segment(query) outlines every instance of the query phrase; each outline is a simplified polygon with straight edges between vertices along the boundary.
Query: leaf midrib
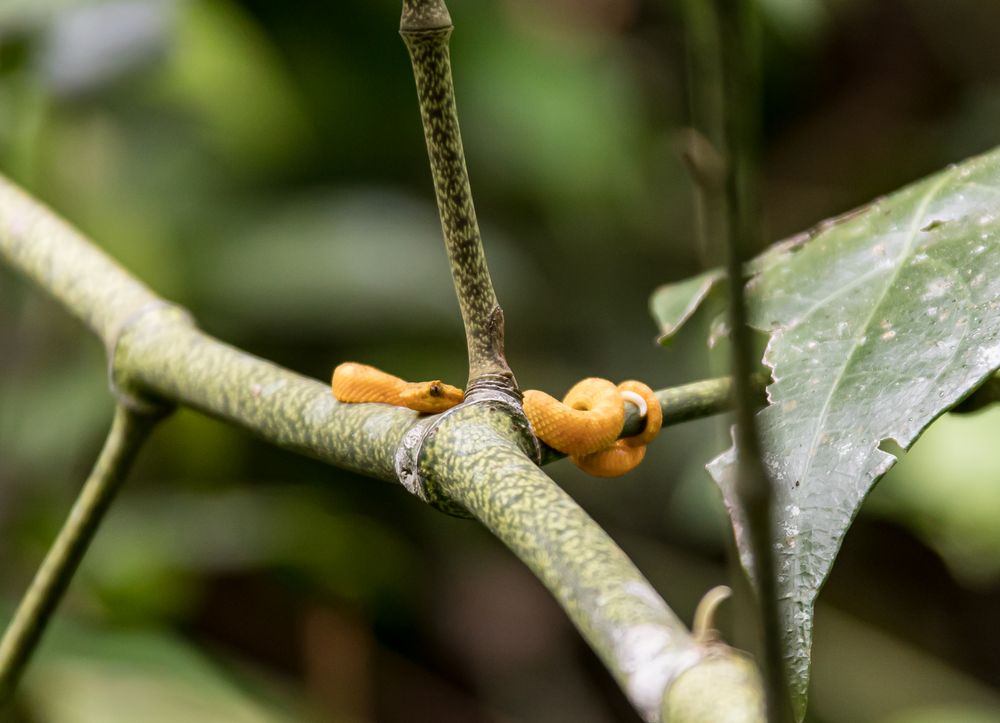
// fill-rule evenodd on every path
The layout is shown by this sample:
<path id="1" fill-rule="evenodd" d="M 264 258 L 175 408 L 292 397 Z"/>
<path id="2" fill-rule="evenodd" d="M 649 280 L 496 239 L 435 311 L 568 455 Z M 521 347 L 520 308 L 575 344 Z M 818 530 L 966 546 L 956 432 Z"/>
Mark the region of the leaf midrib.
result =
<path id="1" fill-rule="evenodd" d="M 830 404 L 835 393 L 839 389 L 847 370 L 861 346 L 860 338 L 867 337 L 867 332 L 878 311 L 884 303 L 889 291 L 895 283 L 905 263 L 905 259 L 910 253 L 928 208 L 931 202 L 954 174 L 953 172 L 943 174 L 939 180 L 928 189 L 921 201 L 914 215 L 905 246 L 898 257 L 900 261 L 886 283 L 879 297 L 865 321 L 859 328 L 861 336 L 856 338 L 850 352 L 838 371 L 826 397 L 811 439 L 810 448 L 803 466 L 800 478 L 805 479 L 812 465 L 818 449 L 818 441 L 830 410 Z"/>

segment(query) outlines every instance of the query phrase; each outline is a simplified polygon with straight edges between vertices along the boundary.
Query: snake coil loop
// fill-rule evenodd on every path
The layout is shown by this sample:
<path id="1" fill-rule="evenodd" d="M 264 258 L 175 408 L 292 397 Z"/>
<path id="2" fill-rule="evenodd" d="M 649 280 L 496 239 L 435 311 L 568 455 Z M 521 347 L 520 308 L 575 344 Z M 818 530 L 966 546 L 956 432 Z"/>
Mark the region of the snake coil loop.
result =
<path id="1" fill-rule="evenodd" d="M 592 453 L 581 456 L 570 456 L 573 463 L 582 470 L 593 476 L 602 477 L 614 477 L 622 475 L 638 466 L 645 457 L 647 445 L 659 432 L 662 426 L 662 410 L 653 390 L 641 382 L 630 380 L 618 385 L 617 390 L 621 397 L 636 395 L 644 401 L 644 405 L 636 405 L 646 407 L 644 429 L 636 435 L 618 439 L 609 446 Z"/>

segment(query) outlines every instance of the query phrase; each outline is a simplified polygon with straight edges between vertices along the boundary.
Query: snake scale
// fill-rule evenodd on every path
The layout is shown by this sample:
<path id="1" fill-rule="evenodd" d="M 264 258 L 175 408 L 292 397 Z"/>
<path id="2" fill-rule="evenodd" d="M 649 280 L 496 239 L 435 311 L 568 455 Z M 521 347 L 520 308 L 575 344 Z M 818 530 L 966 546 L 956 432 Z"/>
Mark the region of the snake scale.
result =
<path id="1" fill-rule="evenodd" d="M 567 455 L 583 471 L 598 477 L 615 477 L 626 473 L 638 465 L 645 456 L 646 446 L 658 433 L 662 425 L 662 410 L 653 390 L 641 382 L 629 381 L 616 385 L 606 379 L 586 378 L 572 387 L 561 402 L 539 390 L 527 390 L 524 394 L 524 411 L 537 437 L 547 445 Z M 338 401 L 349 403 L 376 402 L 406 407 L 422 413 L 440 413 L 462 402 L 464 398 L 463 390 L 439 381 L 409 382 L 368 365 L 347 362 L 337 366 L 332 376 L 332 391 Z M 626 399 L 634 403 L 645 418 L 645 426 L 638 435 L 619 439 L 624 422 L 624 403 Z"/>

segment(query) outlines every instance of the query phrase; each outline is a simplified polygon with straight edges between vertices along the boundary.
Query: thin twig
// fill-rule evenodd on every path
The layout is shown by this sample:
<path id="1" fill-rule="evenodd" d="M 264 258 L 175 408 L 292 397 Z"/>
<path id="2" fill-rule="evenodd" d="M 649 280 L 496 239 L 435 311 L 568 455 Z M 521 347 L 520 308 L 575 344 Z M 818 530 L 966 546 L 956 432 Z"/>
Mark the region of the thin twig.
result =
<path id="1" fill-rule="evenodd" d="M 0 641 L 0 705 L 4 704 L 11 696 L 50 619 L 57 607 L 139 449 L 153 428 L 158 416 L 137 413 L 120 404 L 116 409 L 111 428 L 104 446 L 68 517 L 17 608 Z"/>
<path id="2" fill-rule="evenodd" d="M 504 356 L 504 319 L 489 274 L 473 201 L 459 125 L 450 62 L 449 39 L 453 28 L 450 16 L 443 0 L 404 0 L 400 31 L 411 57 L 437 201 L 453 278 L 465 328 L 469 359 L 469 390 L 482 378 L 487 377 L 513 384 L 513 376 Z"/>
<path id="3" fill-rule="evenodd" d="M 772 485 L 764 465 L 755 416 L 757 407 L 751 376 L 757 369 L 742 280 L 743 264 L 759 245 L 759 220 L 756 157 L 759 139 L 759 30 L 755 0 L 717 0 L 724 85 L 726 246 L 732 357 L 737 419 L 735 437 L 738 454 L 736 488 L 746 516 L 753 555 L 753 573 L 763 634 L 763 662 L 769 719 L 774 723 L 786 721 L 790 716 L 773 554 Z"/>
<path id="4" fill-rule="evenodd" d="M 732 377 L 718 377 L 663 389 L 656 392 L 664 414 L 663 425 L 667 426 L 723 413 L 732 409 L 734 404 L 734 386 Z M 751 379 L 752 402 L 755 410 L 765 405 L 764 389 L 770 378 L 767 373 L 755 373 Z M 641 422 L 636 409 L 635 415 L 627 414 L 622 436 L 629 436 L 641 430 Z"/>

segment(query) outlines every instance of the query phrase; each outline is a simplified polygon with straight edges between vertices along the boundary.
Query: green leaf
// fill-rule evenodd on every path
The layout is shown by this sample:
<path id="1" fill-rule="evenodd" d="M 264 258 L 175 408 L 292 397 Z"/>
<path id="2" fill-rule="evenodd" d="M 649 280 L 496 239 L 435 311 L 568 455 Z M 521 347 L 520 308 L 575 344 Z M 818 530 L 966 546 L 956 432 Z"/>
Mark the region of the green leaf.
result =
<path id="1" fill-rule="evenodd" d="M 712 269 L 692 278 L 664 285 L 655 290 L 650 301 L 651 311 L 660 328 L 658 343 L 665 344 L 670 341 L 682 325 L 688 321 L 711 293 L 726 276 L 720 269 Z"/>
<path id="2" fill-rule="evenodd" d="M 763 362 L 772 368 L 774 381 L 768 388 L 769 405 L 757 415 L 768 468 L 775 487 L 774 517 L 777 575 L 789 673 L 799 716 L 805 707 L 815 597 L 826 579 L 846 531 L 871 487 L 897 460 L 883 445 L 907 448 L 932 421 L 963 398 L 1000 364 L 1000 151 L 994 151 L 928 178 L 817 231 L 808 242 L 784 244 L 754 262 L 758 275 L 747 284 L 752 326 L 770 334 Z M 751 552 L 734 488 L 733 448 L 708 465 L 729 507 L 743 564 L 749 569 Z"/>

